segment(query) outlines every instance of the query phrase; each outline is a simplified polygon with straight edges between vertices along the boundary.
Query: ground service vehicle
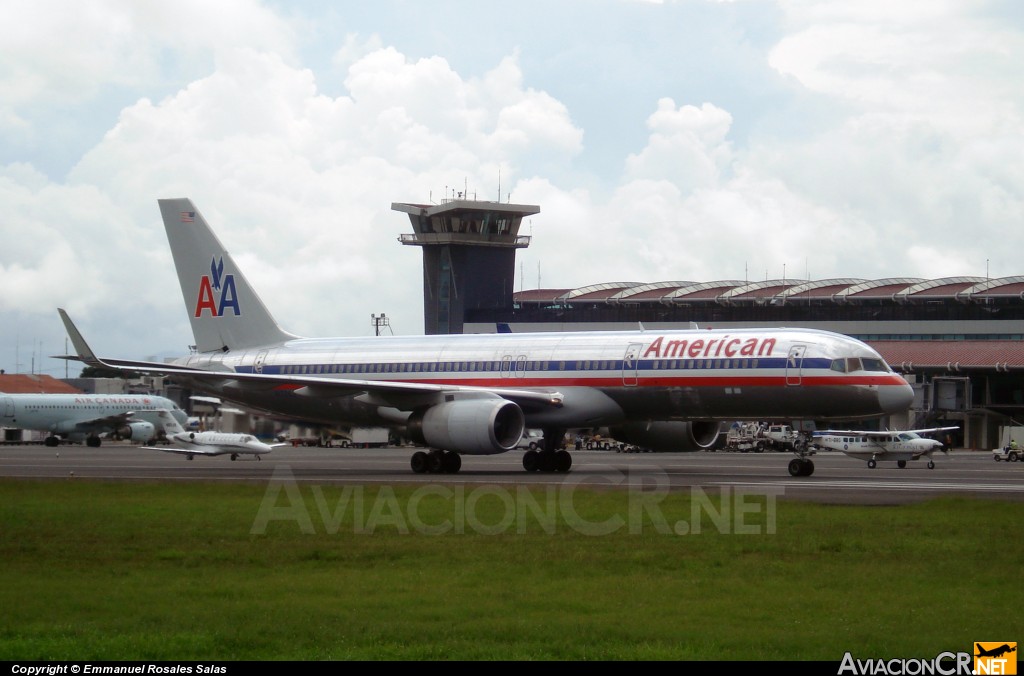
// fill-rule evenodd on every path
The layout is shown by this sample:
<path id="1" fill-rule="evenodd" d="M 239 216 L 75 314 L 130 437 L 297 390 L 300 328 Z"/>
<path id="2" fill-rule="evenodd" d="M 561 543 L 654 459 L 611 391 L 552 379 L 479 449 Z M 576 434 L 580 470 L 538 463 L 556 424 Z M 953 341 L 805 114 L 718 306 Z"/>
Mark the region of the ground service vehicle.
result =
<path id="1" fill-rule="evenodd" d="M 996 462 L 1003 460 L 1010 462 L 1015 462 L 1022 459 L 1024 457 L 1024 453 L 1021 449 L 1009 446 L 1004 446 L 1004 447 L 993 449 L 993 457 Z"/>
<path id="2" fill-rule="evenodd" d="M 342 439 L 339 444 L 343 447 L 366 448 L 381 447 L 385 447 L 389 445 L 390 441 L 390 430 L 385 427 L 354 427 L 349 430 L 348 439 Z"/>
<path id="3" fill-rule="evenodd" d="M 791 451 L 796 450 L 800 442 L 800 434 L 793 429 L 790 425 L 778 424 L 765 425 L 757 422 L 740 422 L 731 427 L 726 434 L 725 450 L 730 450 L 744 452 L 762 452 L 766 450 L 781 451 Z"/>

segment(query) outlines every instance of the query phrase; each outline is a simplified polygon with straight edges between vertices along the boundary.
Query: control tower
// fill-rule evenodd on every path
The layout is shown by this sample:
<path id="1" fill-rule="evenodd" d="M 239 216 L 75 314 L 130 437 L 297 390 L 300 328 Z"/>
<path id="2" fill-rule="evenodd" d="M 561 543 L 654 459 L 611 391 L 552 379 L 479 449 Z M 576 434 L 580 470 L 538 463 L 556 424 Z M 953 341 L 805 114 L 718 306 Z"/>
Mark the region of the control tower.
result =
<path id="1" fill-rule="evenodd" d="M 447 199 L 438 204 L 392 203 L 392 210 L 408 213 L 414 233 L 399 236 L 401 244 L 423 247 L 424 311 L 424 329 L 426 335 L 462 333 L 466 312 L 478 309 L 499 310 L 512 308 L 516 249 L 528 247 L 531 237 L 518 234 L 523 217 L 539 213 L 539 206 L 463 199 L 461 192 L 458 199 Z"/>

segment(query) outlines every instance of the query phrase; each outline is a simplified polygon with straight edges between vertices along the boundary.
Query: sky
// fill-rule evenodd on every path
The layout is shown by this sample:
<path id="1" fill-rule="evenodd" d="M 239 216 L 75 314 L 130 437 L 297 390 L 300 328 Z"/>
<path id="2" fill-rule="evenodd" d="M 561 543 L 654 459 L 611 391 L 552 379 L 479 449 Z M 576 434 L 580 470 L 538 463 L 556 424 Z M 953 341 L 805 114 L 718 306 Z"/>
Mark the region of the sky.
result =
<path id="1" fill-rule="evenodd" d="M 437 203 L 454 194 L 541 207 L 521 228 L 532 243 L 517 253 L 516 289 L 580 287 L 603 282 L 990 277 L 1024 276 L 1024 4 L 1013 0 L 557 0 L 487 3 L 450 0 L 268 1 L 38 0 L 0 5 L 0 163 L 0 370 L 75 377 L 81 365 L 50 358 L 70 351 L 57 308 L 65 308 L 99 356 L 151 360 L 184 353 L 193 341 L 158 210 L 158 198 L 191 197 L 285 331 L 309 337 L 374 335 L 373 315 L 387 314 L 394 335 L 423 334 L 422 249 L 397 241 L 411 230 L 407 215 L 391 208 L 392 202 Z"/>

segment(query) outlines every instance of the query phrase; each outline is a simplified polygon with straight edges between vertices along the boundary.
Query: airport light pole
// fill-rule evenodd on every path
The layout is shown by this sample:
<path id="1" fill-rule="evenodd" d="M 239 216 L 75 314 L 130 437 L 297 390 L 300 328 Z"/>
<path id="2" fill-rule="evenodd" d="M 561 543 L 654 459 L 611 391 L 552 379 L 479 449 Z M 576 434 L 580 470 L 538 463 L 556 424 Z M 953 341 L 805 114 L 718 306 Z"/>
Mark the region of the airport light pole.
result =
<path id="1" fill-rule="evenodd" d="M 385 326 L 389 327 L 389 320 L 383 312 L 379 316 L 371 313 L 371 322 L 375 329 L 375 335 L 379 337 L 380 333 L 381 327 Z"/>

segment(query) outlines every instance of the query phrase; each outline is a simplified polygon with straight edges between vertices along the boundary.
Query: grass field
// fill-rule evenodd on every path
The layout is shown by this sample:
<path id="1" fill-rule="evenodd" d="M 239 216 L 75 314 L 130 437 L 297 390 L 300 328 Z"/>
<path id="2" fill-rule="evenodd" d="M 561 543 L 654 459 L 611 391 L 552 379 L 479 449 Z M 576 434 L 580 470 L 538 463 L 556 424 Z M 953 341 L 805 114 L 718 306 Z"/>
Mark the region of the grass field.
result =
<path id="1" fill-rule="evenodd" d="M 933 657 L 944 651 L 971 651 L 974 641 L 1016 641 L 1023 638 L 1021 575 L 1024 558 L 1020 535 L 1024 503 L 953 499 L 890 507 L 831 506 L 781 501 L 762 496 L 674 494 L 652 506 L 623 491 L 474 488 L 297 486 L 0 480 L 0 660 L 840 660 L 846 651 L 858 658 Z"/>

